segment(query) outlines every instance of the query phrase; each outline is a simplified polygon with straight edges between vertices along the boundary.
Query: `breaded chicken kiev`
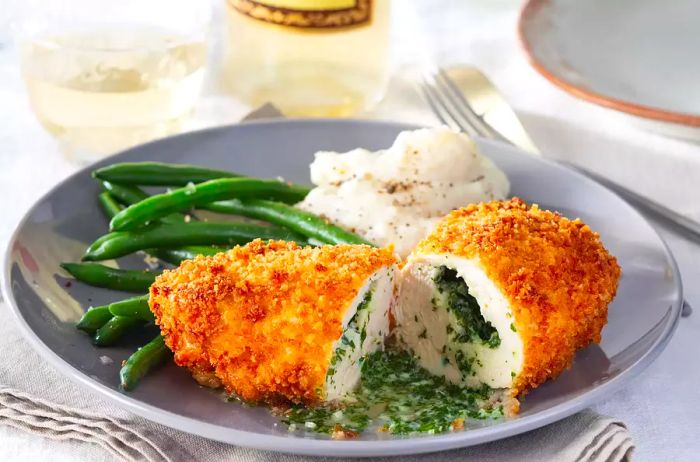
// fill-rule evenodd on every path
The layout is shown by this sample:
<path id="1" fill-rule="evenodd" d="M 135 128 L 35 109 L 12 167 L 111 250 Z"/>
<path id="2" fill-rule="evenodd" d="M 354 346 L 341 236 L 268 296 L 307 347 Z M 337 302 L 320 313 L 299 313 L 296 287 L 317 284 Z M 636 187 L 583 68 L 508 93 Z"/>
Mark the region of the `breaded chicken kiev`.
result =
<path id="1" fill-rule="evenodd" d="M 419 363 L 433 374 L 444 376 L 451 382 L 472 386 L 486 384 L 491 387 L 509 389 L 516 396 L 556 376 L 571 364 L 576 350 L 601 339 L 601 331 L 607 320 L 607 308 L 616 293 L 620 271 L 616 259 L 607 252 L 596 233 L 579 220 L 570 220 L 552 212 L 540 210 L 535 204 L 529 208 L 521 199 L 473 205 L 454 211 L 442 219 L 430 235 L 418 244 L 402 270 L 402 282 L 396 310 L 396 337 L 401 345 L 414 353 Z"/>
<path id="2" fill-rule="evenodd" d="M 389 331 L 389 311 L 395 297 L 396 261 L 391 248 L 382 249 L 364 245 L 343 245 L 301 248 L 294 243 L 256 240 L 246 245 L 209 257 L 200 256 L 160 275 L 151 287 L 149 303 L 168 347 L 173 351 L 178 365 L 190 368 L 196 378 L 218 384 L 245 400 L 274 402 L 287 401 L 308 403 L 340 399 L 355 388 L 359 382 L 362 357 L 383 347 L 385 337 Z"/>

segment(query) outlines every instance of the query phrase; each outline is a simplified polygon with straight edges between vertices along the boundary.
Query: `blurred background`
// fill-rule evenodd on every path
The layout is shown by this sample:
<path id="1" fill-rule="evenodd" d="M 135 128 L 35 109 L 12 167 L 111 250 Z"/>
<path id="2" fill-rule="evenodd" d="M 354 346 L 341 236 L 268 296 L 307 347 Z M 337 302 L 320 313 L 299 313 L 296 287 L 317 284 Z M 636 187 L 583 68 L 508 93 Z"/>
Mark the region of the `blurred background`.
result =
<path id="1" fill-rule="evenodd" d="M 231 0 L 124 1 L 119 3 L 84 0 L 70 0 L 58 2 L 15 1 L 5 10 L 2 58 L 10 86 L 6 91 L 23 99 L 22 78 L 33 112 L 44 129 L 58 138 L 66 155 L 78 161 L 87 162 L 137 143 L 190 129 L 233 122 L 249 109 L 270 102 L 290 117 L 357 117 L 382 114 L 394 119 L 392 98 L 410 109 L 411 90 L 401 86 L 414 80 L 416 71 L 436 63 L 476 63 L 490 75 L 511 75 L 503 48 L 516 43 L 499 43 L 497 31 L 513 30 L 518 1 L 442 1 L 439 7 L 428 1 L 288 1 L 312 19 L 292 14 L 275 16 L 265 3 Z M 19 99 L 11 102 L 26 109 Z"/>
<path id="2" fill-rule="evenodd" d="M 667 109 L 676 125 L 647 124 L 645 129 L 697 140 L 698 130 L 684 130 L 689 125 L 700 125 L 700 119 L 690 114 L 698 104 L 697 98 L 685 96 L 693 79 L 692 52 L 700 43 L 699 35 L 692 32 L 693 3 L 675 0 L 668 18 L 659 18 L 657 2 L 590 2 L 586 7 L 567 0 L 522 2 L 514 0 L 446 0 L 437 4 L 424 0 L 209 0 L 161 0 L 112 2 L 83 0 L 52 2 L 7 0 L 0 19 L 5 100 L 16 109 L 13 120 L 25 126 L 26 92 L 38 122 L 61 142 L 63 151 L 74 160 L 87 162 L 132 145 L 185 130 L 233 122 L 249 109 L 270 102 L 290 117 L 383 117 L 429 123 L 424 102 L 413 99 L 420 73 L 433 66 L 473 66 L 488 76 L 515 108 L 578 121 L 601 117 L 619 119 L 612 114 L 553 90 L 553 83 L 579 97 L 603 87 L 605 94 L 595 102 L 613 108 L 615 97 Z M 667 66 L 682 63 L 687 69 L 670 70 Z M 529 58 L 544 77 L 539 76 L 527 62 Z M 645 113 L 641 121 L 659 118 Z"/>
<path id="3" fill-rule="evenodd" d="M 516 111 L 530 137 L 543 153 L 585 166 L 627 186 L 648 185 L 641 191 L 670 206 L 678 203 L 677 190 L 691 190 L 698 178 L 698 117 L 686 113 L 698 105 L 697 92 L 691 92 L 695 67 L 689 57 L 700 45 L 700 36 L 692 26 L 694 2 L 674 0 L 671 9 L 652 1 L 592 2 L 492 0 L 267 0 L 126 0 L 119 2 L 80 0 L 53 2 L 6 0 L 0 16 L 0 99 L 4 107 L 0 129 L 0 183 L 17 191 L 19 203 L 27 205 L 41 192 L 78 167 L 133 145 L 184 131 L 234 123 L 262 104 L 272 103 L 287 116 L 383 118 L 433 126 L 438 123 L 421 89 L 426 70 L 441 68 L 458 73 L 473 68 L 484 73 Z M 615 98 L 629 99 L 628 104 L 667 104 L 673 123 L 612 108 Z M 599 85 L 609 98 L 597 101 L 585 92 Z M 674 178 L 673 187 L 656 184 L 659 177 Z M 700 211 L 689 205 L 675 206 L 694 216 Z M 35 188 L 18 187 L 28 180 L 37 184 Z M 466 95 L 471 89 L 468 81 L 461 89 Z M 30 178 L 15 172 L 31 172 Z"/>

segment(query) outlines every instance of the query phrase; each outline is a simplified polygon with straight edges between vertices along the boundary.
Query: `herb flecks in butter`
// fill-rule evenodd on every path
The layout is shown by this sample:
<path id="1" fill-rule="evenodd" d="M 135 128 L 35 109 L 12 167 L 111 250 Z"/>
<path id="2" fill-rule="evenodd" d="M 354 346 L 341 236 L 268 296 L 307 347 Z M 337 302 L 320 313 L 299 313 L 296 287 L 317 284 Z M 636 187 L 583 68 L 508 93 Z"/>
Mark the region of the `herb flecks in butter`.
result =
<path id="1" fill-rule="evenodd" d="M 389 350 L 368 355 L 363 362 L 360 386 L 341 407 L 330 405 L 312 408 L 297 406 L 288 409 L 284 414 L 284 421 L 293 429 L 298 428 L 311 429 L 316 432 L 331 434 L 337 430 L 360 432 L 371 426 L 393 434 L 407 435 L 421 433 L 439 433 L 459 428 L 463 419 L 475 419 L 498 418 L 503 416 L 503 406 L 491 400 L 493 391 L 487 386 L 476 389 L 468 389 L 449 383 L 442 377 L 434 376 L 419 366 L 409 353 Z"/>

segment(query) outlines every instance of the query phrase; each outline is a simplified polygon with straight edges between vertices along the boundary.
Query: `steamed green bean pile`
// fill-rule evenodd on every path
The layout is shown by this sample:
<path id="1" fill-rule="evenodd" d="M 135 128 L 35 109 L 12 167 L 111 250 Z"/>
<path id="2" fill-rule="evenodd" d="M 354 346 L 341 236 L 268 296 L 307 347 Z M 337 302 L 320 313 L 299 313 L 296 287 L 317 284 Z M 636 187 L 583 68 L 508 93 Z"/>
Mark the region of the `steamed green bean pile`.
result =
<path id="1" fill-rule="evenodd" d="M 128 332 L 155 324 L 155 318 L 148 305 L 148 289 L 163 268 L 200 255 L 213 255 L 236 245 L 242 245 L 255 239 L 295 241 L 301 245 L 314 244 L 369 244 L 365 240 L 310 213 L 296 208 L 292 205 L 302 200 L 309 191 L 308 187 L 275 180 L 252 178 L 236 173 L 196 166 L 147 162 L 116 163 L 94 170 L 93 177 L 101 184 L 102 192 L 96 198 L 109 223 L 109 231 L 89 245 L 81 262 L 66 262 L 60 266 L 75 279 L 91 286 L 140 294 L 104 305 L 89 307 L 77 324 L 77 328 L 92 336 L 94 345 L 101 347 L 115 345 Z M 153 368 L 165 362 L 172 355 L 159 334 L 124 361 L 120 373 L 121 384 L 124 390 L 131 390 Z M 122 269 L 100 262 L 119 258 L 140 252 L 146 261 L 157 262 L 158 270 Z M 253 223 L 239 219 L 200 220 L 198 210 L 258 220 Z M 171 188 L 151 196 L 141 186 L 158 186 Z"/>

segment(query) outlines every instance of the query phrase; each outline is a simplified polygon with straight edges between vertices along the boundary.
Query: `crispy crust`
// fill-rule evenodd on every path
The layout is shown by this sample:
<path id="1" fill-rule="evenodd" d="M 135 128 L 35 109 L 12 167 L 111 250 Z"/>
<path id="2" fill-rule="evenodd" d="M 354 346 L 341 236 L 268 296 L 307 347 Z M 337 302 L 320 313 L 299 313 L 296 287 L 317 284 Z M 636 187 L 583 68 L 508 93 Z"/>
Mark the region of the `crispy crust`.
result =
<path id="1" fill-rule="evenodd" d="M 381 268 L 396 263 L 392 249 L 379 249 L 362 245 L 344 245 L 302 248 L 293 243 L 256 240 L 247 245 L 209 257 L 200 256 L 193 260 L 185 261 L 177 269 L 164 272 L 151 286 L 149 304 L 169 348 L 174 351 L 176 364 L 189 368 L 197 375 L 215 374 L 227 390 L 245 400 L 274 402 L 282 400 L 311 403 L 321 399 L 325 390 L 325 379 L 334 343 L 341 335 L 344 314 L 368 277 Z"/>
<path id="2" fill-rule="evenodd" d="M 556 376 L 571 365 L 576 350 L 591 343 L 600 341 L 602 329 L 607 321 L 607 307 L 615 295 L 620 275 L 620 268 L 615 258 L 607 252 L 596 233 L 578 219 L 570 220 L 553 212 L 540 210 L 535 204 L 530 209 L 519 197 L 506 201 L 497 201 L 470 206 L 454 211 L 441 220 L 432 233 L 418 245 L 414 254 L 452 254 L 460 257 L 479 260 L 483 269 L 510 302 L 515 319 L 514 323 L 523 341 L 524 351 L 524 368 L 514 381 L 513 392 L 517 395 L 537 386 L 546 380 Z"/>

